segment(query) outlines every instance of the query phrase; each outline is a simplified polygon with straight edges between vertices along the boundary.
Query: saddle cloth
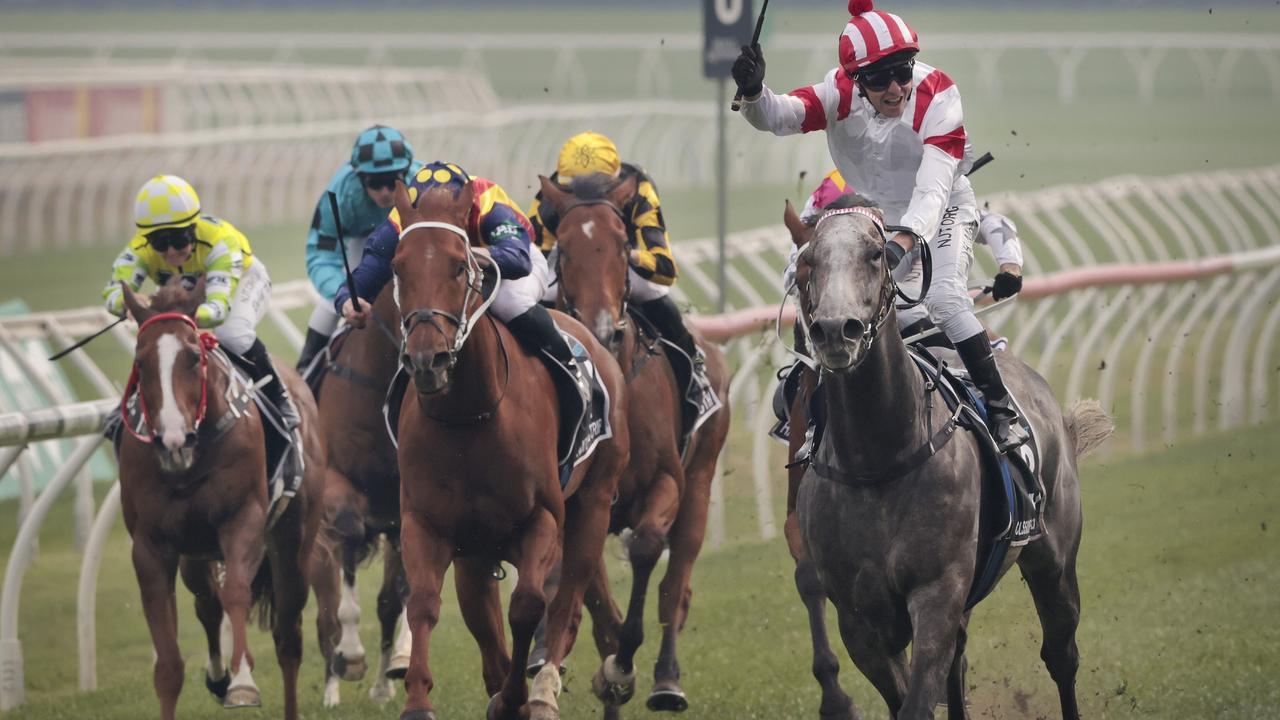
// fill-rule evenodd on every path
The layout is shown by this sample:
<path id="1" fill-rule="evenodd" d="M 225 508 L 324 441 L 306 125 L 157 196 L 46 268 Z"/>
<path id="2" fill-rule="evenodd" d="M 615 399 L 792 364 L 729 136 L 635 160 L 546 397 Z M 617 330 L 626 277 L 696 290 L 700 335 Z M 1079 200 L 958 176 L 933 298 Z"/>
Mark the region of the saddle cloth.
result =
<path id="1" fill-rule="evenodd" d="M 557 445 L 558 470 L 561 487 L 566 487 L 574 467 L 590 457 L 601 441 L 612 438 L 612 428 L 609 421 L 610 397 L 586 348 L 572 335 L 560 330 L 574 355 L 587 387 L 580 387 L 575 383 L 571 372 L 550 355 L 543 353 L 540 358 L 547 366 L 555 386 L 561 411 Z M 407 368 L 400 366 L 388 390 L 383 409 L 387 429 L 393 443 L 398 447 L 398 426 L 401 403 L 411 379 Z M 471 421 L 480 421 L 488 418 L 477 418 Z"/>
<path id="2" fill-rule="evenodd" d="M 302 449 L 294 443 L 294 434 L 285 430 L 279 411 L 252 382 L 249 376 L 239 365 L 243 360 L 218 348 L 208 350 L 210 360 L 221 365 L 230 377 L 225 397 L 229 410 L 215 423 L 213 439 L 221 438 L 245 414 L 251 402 L 257 405 L 262 422 L 266 453 L 269 503 L 268 518 L 277 519 L 297 491 L 302 479 L 302 462 L 297 462 L 298 474 L 289 478 L 284 477 L 288 452 L 301 454 Z M 127 399 L 121 423 L 108 420 L 104 433 L 112 440 L 117 458 L 123 430 L 122 423 L 127 422 L 137 434 L 147 437 L 152 433 L 142 413 L 137 393 Z"/>

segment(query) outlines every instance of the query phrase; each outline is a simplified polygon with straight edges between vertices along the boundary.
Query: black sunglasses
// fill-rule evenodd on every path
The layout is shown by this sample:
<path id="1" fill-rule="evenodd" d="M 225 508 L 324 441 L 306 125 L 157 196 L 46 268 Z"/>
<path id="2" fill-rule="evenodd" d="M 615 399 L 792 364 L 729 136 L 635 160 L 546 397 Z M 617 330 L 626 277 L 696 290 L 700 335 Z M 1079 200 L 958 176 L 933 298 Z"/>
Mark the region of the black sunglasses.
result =
<path id="1" fill-rule="evenodd" d="M 896 81 L 901 86 L 905 86 L 913 79 L 914 65 L 914 60 L 871 72 L 862 72 L 857 75 L 859 82 L 864 89 L 879 92 L 886 90 L 892 82 Z"/>
<path id="2" fill-rule="evenodd" d="M 181 250 L 192 244 L 193 240 L 190 226 L 182 228 L 168 228 L 155 231 L 147 235 L 148 244 L 157 251 L 162 253 L 171 248 Z"/>
<path id="3" fill-rule="evenodd" d="M 364 187 L 376 190 L 381 189 L 394 189 L 396 180 L 401 178 L 401 174 L 396 172 L 389 173 L 367 174 L 361 175 L 361 180 Z"/>

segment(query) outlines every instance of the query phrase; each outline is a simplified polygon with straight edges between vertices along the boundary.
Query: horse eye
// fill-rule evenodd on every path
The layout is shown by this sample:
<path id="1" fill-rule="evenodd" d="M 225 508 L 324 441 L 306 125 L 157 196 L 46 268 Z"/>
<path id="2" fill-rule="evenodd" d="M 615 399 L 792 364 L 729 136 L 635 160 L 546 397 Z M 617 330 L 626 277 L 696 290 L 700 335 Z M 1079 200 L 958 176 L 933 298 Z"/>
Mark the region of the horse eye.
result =
<path id="1" fill-rule="evenodd" d="M 460 278 L 464 276 L 467 271 L 467 264 L 463 262 L 457 262 L 455 269 L 455 278 Z"/>
<path id="2" fill-rule="evenodd" d="M 873 263 L 871 264 L 879 263 L 884 253 L 883 249 L 876 249 L 868 255 L 869 262 Z"/>

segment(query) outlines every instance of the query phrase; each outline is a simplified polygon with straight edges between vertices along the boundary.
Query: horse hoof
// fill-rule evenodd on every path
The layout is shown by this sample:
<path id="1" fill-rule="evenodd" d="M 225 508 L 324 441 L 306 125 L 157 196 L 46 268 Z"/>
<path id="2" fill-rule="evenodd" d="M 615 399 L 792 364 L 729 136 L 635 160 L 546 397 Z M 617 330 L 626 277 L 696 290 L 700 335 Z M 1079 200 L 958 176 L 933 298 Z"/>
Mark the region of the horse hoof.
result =
<path id="1" fill-rule="evenodd" d="M 490 699 L 486 709 L 486 720 L 498 720 L 499 714 L 500 698 L 500 694 L 494 694 Z"/>
<path id="2" fill-rule="evenodd" d="M 247 687 L 230 687 L 223 699 L 223 708 L 242 708 L 259 707 L 262 705 L 260 694 L 257 688 Z"/>
<path id="3" fill-rule="evenodd" d="M 395 687 L 390 682 L 384 681 L 377 681 L 370 687 L 369 694 L 370 699 L 377 703 L 382 704 L 391 701 L 395 696 Z"/>
<path id="4" fill-rule="evenodd" d="M 542 701 L 536 700 L 531 700 L 529 704 L 530 712 L 529 720 L 560 720 L 560 714 L 556 705 Z"/>
<path id="5" fill-rule="evenodd" d="M 618 667 L 615 655 L 609 655 L 592 677 L 592 691 L 605 705 L 621 705 L 627 703 L 634 695 L 636 687 L 636 676 L 634 669 L 629 673 L 624 672 Z"/>
<path id="6" fill-rule="evenodd" d="M 683 712 L 688 709 L 688 701 L 686 696 L 679 686 L 672 683 L 657 683 L 647 700 L 646 706 L 650 711 L 661 712 Z"/>
<path id="7" fill-rule="evenodd" d="M 418 709 L 414 710 L 406 710 L 400 715 L 399 720 L 437 720 L 437 717 L 433 710 L 423 709 Z"/>
<path id="8" fill-rule="evenodd" d="M 854 706 L 852 698 L 846 696 L 833 701 L 838 706 L 834 709 L 828 709 L 820 706 L 819 713 L 820 720 L 861 720 Z"/>
<path id="9" fill-rule="evenodd" d="M 209 692 L 219 701 L 224 701 L 230 686 L 230 674 L 224 674 L 223 678 L 219 680 L 212 680 L 206 673 L 205 678 L 205 685 Z"/>
<path id="10" fill-rule="evenodd" d="M 349 682 L 356 682 L 362 680 L 367 671 L 367 664 L 363 657 L 348 658 L 342 654 L 338 654 L 334 658 L 332 662 L 333 673 L 343 680 Z"/>
<path id="11" fill-rule="evenodd" d="M 407 674 L 410 663 L 410 659 L 408 655 L 397 655 L 392 657 L 388 664 L 388 668 L 384 673 L 384 677 L 389 680 L 403 680 Z"/>

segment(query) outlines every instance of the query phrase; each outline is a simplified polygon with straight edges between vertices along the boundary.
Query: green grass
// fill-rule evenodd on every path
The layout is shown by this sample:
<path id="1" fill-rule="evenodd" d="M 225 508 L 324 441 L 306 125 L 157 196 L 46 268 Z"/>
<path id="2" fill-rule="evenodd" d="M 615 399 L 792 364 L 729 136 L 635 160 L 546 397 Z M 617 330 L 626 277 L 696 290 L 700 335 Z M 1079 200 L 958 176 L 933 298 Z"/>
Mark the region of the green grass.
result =
<path id="1" fill-rule="evenodd" d="M 1083 472 L 1085 532 L 1079 567 L 1083 602 L 1079 694 L 1083 715 L 1094 718 L 1211 718 L 1276 717 L 1280 701 L 1280 632 L 1270 620 L 1280 612 L 1279 490 L 1273 481 L 1280 451 L 1273 439 L 1280 426 L 1274 424 L 1178 446 L 1162 454 L 1113 462 L 1088 462 Z M 807 627 L 791 581 L 792 565 L 783 542 L 739 542 L 698 561 L 693 609 L 680 645 L 691 718 L 810 717 L 818 695 L 809 673 Z M 80 557 L 70 548 L 70 507 L 62 501 L 43 532 L 40 553 L 24 584 L 21 633 L 25 653 L 28 704 L 7 717 L 28 720 L 79 717 L 130 718 L 154 716 L 157 706 L 150 684 L 151 647 L 138 603 L 124 529 L 117 523 L 106 553 L 98 594 L 99 691 L 84 694 L 76 690 L 74 592 Z M 970 636 L 970 681 L 973 717 L 1056 717 L 1056 694 L 1038 656 L 1039 631 L 1029 597 L 1014 573 L 975 611 Z M 477 654 L 449 596 L 432 647 L 441 717 L 478 717 L 484 706 Z M 301 712 L 308 718 L 392 717 L 399 704 L 379 709 L 367 699 L 368 680 L 343 686 L 344 705 L 332 713 L 320 707 L 320 668 L 308 614 Z M 187 663 L 187 682 L 179 707 L 180 717 L 225 718 L 200 685 L 201 643 L 186 591 L 179 591 L 181 643 Z M 599 715 L 587 683 L 596 661 L 585 626 L 561 704 L 567 719 Z M 246 718 L 276 717 L 280 709 L 278 678 L 266 633 L 251 634 L 266 708 L 237 714 Z M 844 658 L 844 681 L 868 719 L 885 718 L 883 704 Z M 365 647 L 375 645 L 374 571 L 362 575 Z M 650 638 L 638 656 L 644 694 L 656 648 L 655 603 L 650 603 Z M 14 503 L 0 504 L 0 526 L 14 527 Z M 615 593 L 625 593 L 626 571 L 614 568 Z M 729 486 L 737 497 L 747 480 L 730 475 Z M 625 711 L 629 718 L 646 714 L 637 700 Z"/>

